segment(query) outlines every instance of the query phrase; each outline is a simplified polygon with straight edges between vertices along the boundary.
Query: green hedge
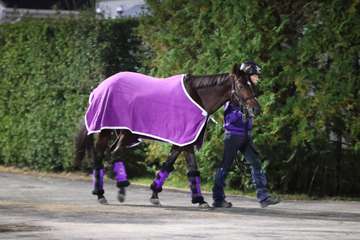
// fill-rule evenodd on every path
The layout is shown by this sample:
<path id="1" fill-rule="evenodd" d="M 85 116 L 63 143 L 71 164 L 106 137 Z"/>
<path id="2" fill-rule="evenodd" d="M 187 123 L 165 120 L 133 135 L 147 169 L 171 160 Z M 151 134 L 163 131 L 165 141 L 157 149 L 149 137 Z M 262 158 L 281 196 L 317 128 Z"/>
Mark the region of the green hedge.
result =
<path id="1" fill-rule="evenodd" d="M 359 70 L 360 60 L 360 1 L 329 0 L 325 2 L 285 0 L 278 1 L 246 0 L 241 1 L 227 0 L 196 1 L 174 0 L 157 1 L 148 0 L 151 16 L 142 20 L 139 30 L 142 37 L 153 52 L 152 58 L 147 61 L 154 74 L 165 75 L 180 73 L 211 74 L 229 71 L 233 64 L 252 58 L 264 67 L 263 80 L 259 87 L 263 94 L 260 98 L 264 113 L 255 120 L 254 140 L 263 154 L 271 188 L 279 191 L 306 193 L 320 195 L 332 195 L 337 194 L 358 195 L 360 191 L 360 124 L 359 117 L 360 102 L 359 98 L 360 84 Z M 198 154 L 199 164 L 204 180 L 212 180 L 213 170 L 222 159 L 222 112 L 220 111 L 214 116 L 221 124 L 209 126 L 207 141 L 202 149 Z M 250 180 L 245 169 L 234 168 L 229 179 L 233 186 L 247 189 L 251 187 Z M 158 145 L 150 146 L 147 161 L 162 160 L 167 149 Z M 184 169 L 185 163 L 181 162 L 179 168 Z"/>
<path id="2" fill-rule="evenodd" d="M 134 28 L 138 25 L 137 21 L 130 19 L 111 21 L 101 21 L 85 16 L 79 19 L 47 20 L 31 20 L 23 21 L 13 24 L 0 25 L 0 160 L 0 164 L 30 167 L 34 169 L 51 170 L 59 171 L 72 169 L 73 141 L 79 124 L 85 112 L 90 91 L 107 76 L 122 70 L 135 70 L 140 66 L 136 59 L 136 55 L 139 42 L 134 33 Z"/>

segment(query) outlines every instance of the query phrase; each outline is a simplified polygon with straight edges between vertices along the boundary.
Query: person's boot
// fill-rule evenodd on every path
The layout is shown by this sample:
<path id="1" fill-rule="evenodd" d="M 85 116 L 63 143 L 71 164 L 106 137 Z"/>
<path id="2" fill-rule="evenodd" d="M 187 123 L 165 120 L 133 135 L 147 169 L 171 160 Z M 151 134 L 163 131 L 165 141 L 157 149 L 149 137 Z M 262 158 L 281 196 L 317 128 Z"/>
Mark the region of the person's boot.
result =
<path id="1" fill-rule="evenodd" d="M 214 201 L 212 205 L 215 208 L 230 208 L 232 207 L 232 203 L 225 200 L 221 201 Z"/>
<path id="2" fill-rule="evenodd" d="M 278 197 L 274 197 L 270 196 L 268 197 L 262 201 L 260 202 L 260 206 L 263 208 L 268 207 L 270 205 L 274 205 L 280 203 L 281 201 Z"/>

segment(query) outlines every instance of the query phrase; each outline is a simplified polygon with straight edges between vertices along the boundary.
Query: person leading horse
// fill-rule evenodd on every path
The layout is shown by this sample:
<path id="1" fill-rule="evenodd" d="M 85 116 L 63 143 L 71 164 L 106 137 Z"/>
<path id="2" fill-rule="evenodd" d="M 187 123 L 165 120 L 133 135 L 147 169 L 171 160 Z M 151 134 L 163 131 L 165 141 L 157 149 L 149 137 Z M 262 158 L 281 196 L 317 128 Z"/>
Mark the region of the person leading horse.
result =
<path id="1" fill-rule="evenodd" d="M 147 130 L 142 130 L 149 116 L 144 115 L 135 121 L 143 124 L 137 131 L 132 120 L 128 121 L 130 126 L 111 125 L 114 121 L 112 116 L 118 116 L 120 123 L 124 118 L 133 117 L 137 109 L 131 108 L 140 98 L 140 107 L 145 106 L 147 111 L 153 105 L 158 103 L 158 98 L 155 100 L 148 98 L 143 94 L 134 97 L 132 92 L 142 87 L 146 90 L 152 87 L 143 87 L 150 82 L 156 83 L 144 75 L 132 73 L 120 73 L 105 80 L 90 94 L 90 102 L 85 121 L 79 132 L 76 142 L 76 165 L 79 165 L 84 156 L 87 148 L 93 151 L 94 168 L 93 173 L 94 180 L 92 193 L 97 196 L 99 203 L 107 203 L 105 195 L 103 180 L 104 176 L 104 167 L 103 160 L 106 149 L 111 148 L 111 158 L 114 163 L 113 168 L 118 189 L 118 198 L 120 202 L 124 201 L 126 188 L 129 184 L 125 168 L 123 153 L 126 148 L 133 145 L 141 138 L 153 139 L 173 143 L 167 159 L 162 166 L 151 185 L 152 194 L 150 200 L 154 204 L 160 204 L 159 194 L 162 190 L 163 184 L 174 168 L 174 164 L 180 153 L 184 151 L 188 170 L 188 177 L 191 193 L 191 202 L 202 207 L 209 207 L 208 203 L 204 200 L 201 190 L 200 177 L 194 151 L 196 145 L 200 146 L 202 142 L 207 120 L 210 115 L 214 113 L 229 100 L 243 106 L 247 113 L 252 116 L 260 113 L 260 107 L 252 88 L 241 74 L 240 68 L 242 64 L 235 64 L 230 73 L 198 76 L 186 75 L 179 80 L 185 94 L 201 111 L 197 111 L 193 106 L 177 107 L 169 111 L 184 111 L 181 115 L 189 115 L 188 119 L 184 119 L 184 123 L 191 122 L 196 117 L 196 125 L 185 124 L 182 128 L 187 130 L 196 129 L 196 134 L 192 136 L 190 141 L 179 142 L 178 136 L 182 131 L 173 131 L 173 127 L 165 127 L 165 129 L 174 132 L 177 137 L 173 139 L 165 133 L 166 137 L 159 136 L 155 133 L 148 134 Z M 115 97 L 121 91 L 120 97 L 129 96 L 129 100 L 122 106 Z M 147 81 L 138 87 L 134 87 L 135 80 L 142 76 Z M 110 147 L 109 143 L 112 133 L 117 136 L 115 141 Z M 179 79 L 172 77 L 167 81 L 171 84 Z M 94 143 L 92 139 L 94 135 L 98 135 Z M 126 81 L 126 84 L 122 86 L 118 83 Z M 196 113 L 186 114 L 188 110 Z M 184 94 L 177 92 L 171 95 Z M 172 95 L 167 99 L 171 101 Z M 170 110 L 165 105 L 165 110 Z M 129 76 L 125 80 L 124 76 Z M 180 104 L 176 102 L 172 105 Z M 108 107 L 113 104 L 113 108 Z"/>

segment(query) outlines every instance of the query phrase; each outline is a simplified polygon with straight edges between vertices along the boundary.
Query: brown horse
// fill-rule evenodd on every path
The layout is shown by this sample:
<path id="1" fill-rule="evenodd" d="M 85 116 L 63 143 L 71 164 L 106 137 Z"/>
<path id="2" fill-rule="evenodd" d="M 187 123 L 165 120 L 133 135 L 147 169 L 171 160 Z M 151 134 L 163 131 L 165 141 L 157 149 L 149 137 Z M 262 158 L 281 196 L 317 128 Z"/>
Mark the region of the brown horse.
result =
<path id="1" fill-rule="evenodd" d="M 232 101 L 242 105 L 247 113 L 252 116 L 257 115 L 260 111 L 260 106 L 257 100 L 247 75 L 241 70 L 239 65 L 235 63 L 231 73 L 199 76 L 187 75 L 184 81 L 185 88 L 190 97 L 210 115 L 214 113 L 228 101 Z M 87 149 L 93 151 L 94 173 L 94 188 L 92 193 L 98 197 L 98 201 L 103 204 L 107 203 L 104 193 L 103 185 L 104 169 L 103 160 L 105 151 L 109 148 L 111 149 L 111 155 L 114 162 L 114 171 L 117 184 L 118 190 L 118 201 L 123 202 L 125 198 L 125 188 L 129 185 L 125 168 L 124 162 L 118 160 L 124 149 L 132 143 L 138 138 L 148 138 L 125 129 L 102 129 L 97 135 L 94 145 L 93 134 L 88 134 L 87 130 L 84 123 L 76 138 L 76 155 L 75 162 L 77 166 L 83 158 Z M 193 204 L 198 204 L 202 207 L 210 206 L 205 202 L 200 189 L 200 175 L 196 161 L 194 151 L 195 144 L 201 144 L 204 131 L 204 127 L 196 142 L 183 146 L 173 145 L 166 161 L 164 162 L 151 185 L 152 193 L 150 200 L 152 204 L 160 204 L 158 193 L 162 191 L 162 187 L 166 179 L 174 169 L 173 165 L 181 152 L 184 151 L 188 169 L 188 176 Z M 116 133 L 116 140 L 110 146 L 109 141 L 112 133 Z"/>

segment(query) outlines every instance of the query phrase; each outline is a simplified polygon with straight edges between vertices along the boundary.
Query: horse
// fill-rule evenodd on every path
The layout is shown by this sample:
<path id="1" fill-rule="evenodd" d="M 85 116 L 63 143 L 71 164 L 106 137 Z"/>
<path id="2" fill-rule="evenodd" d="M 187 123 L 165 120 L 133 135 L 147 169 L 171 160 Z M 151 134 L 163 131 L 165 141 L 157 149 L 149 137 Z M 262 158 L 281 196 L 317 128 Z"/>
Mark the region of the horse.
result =
<path id="1" fill-rule="evenodd" d="M 174 169 L 174 164 L 180 153 L 184 152 L 188 170 L 188 179 L 191 192 L 191 200 L 192 204 L 198 204 L 199 207 L 209 207 L 209 204 L 205 201 L 201 191 L 200 177 L 194 151 L 196 146 L 201 146 L 203 139 L 205 128 L 210 115 L 214 113 L 228 101 L 232 101 L 242 106 L 247 115 L 254 116 L 260 114 L 260 107 L 248 76 L 240 69 L 240 64 L 234 64 L 230 73 L 225 73 L 209 75 L 185 75 L 182 82 L 185 92 L 196 105 L 205 112 L 205 124 L 199 128 L 194 141 L 189 141 L 182 144 L 172 141 L 155 137 L 152 135 L 144 134 L 127 127 L 109 127 L 105 126 L 93 132 L 89 131 L 86 121 L 82 123 L 76 138 L 75 151 L 75 165 L 79 166 L 87 151 L 92 151 L 93 167 L 93 189 L 92 194 L 97 196 L 98 202 L 102 204 L 108 203 L 104 195 L 105 192 L 103 187 L 104 167 L 103 161 L 105 152 L 110 149 L 111 155 L 111 159 L 114 161 L 113 168 L 118 189 L 117 199 L 121 202 L 125 201 L 126 188 L 129 184 L 124 162 L 121 156 L 125 149 L 132 146 L 139 139 L 149 139 L 163 141 L 173 144 L 166 160 L 162 165 L 150 187 L 152 191 L 150 202 L 155 205 L 160 205 L 159 195 L 165 182 L 169 175 Z M 107 111 L 101 110 L 105 117 L 111 114 L 110 110 Z M 110 139 L 112 135 L 116 136 L 115 141 L 110 144 Z M 122 116 L 133 113 L 123 112 Z M 137 90 L 129 88 L 125 91 Z M 145 99 L 143 104 L 150 102 Z M 101 99 L 105 93 L 101 93 Z M 123 106 L 117 106 L 118 110 Z M 181 109 L 176 107 L 176 111 Z M 98 137 L 94 140 L 94 135 Z M 131 101 L 127 104 L 131 105 Z"/>

